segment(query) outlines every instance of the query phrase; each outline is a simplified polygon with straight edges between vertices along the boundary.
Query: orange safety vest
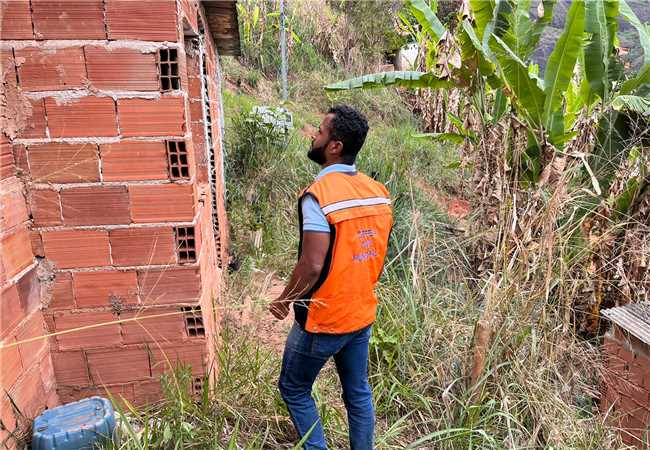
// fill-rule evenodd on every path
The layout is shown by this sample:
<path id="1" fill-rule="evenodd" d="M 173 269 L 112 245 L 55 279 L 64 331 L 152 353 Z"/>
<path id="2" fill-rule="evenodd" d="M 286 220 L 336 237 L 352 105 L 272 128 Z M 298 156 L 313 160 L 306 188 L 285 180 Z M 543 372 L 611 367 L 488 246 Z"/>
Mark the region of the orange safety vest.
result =
<path id="1" fill-rule="evenodd" d="M 318 280 L 304 300 L 294 302 L 295 319 L 306 330 L 313 333 L 342 334 L 359 330 L 373 323 L 376 316 L 377 299 L 373 291 L 382 271 L 393 221 L 388 191 L 382 184 L 361 173 L 350 173 L 332 172 L 320 178 L 302 192 L 298 203 L 300 236 L 299 257 L 302 250 L 303 224 L 301 202 L 305 195 L 312 195 L 318 202 L 330 225 L 330 245 L 323 270 Z"/>

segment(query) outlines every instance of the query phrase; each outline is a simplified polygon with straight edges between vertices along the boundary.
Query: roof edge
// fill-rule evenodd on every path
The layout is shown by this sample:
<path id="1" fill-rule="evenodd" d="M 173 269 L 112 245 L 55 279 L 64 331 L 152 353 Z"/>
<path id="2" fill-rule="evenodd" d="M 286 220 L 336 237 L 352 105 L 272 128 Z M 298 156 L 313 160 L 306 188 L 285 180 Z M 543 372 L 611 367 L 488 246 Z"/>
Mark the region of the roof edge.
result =
<path id="1" fill-rule="evenodd" d="M 204 8 L 207 23 L 207 27 L 212 36 L 218 51 L 221 56 L 241 56 L 241 50 L 237 6 L 237 0 L 202 0 L 201 2 Z"/>

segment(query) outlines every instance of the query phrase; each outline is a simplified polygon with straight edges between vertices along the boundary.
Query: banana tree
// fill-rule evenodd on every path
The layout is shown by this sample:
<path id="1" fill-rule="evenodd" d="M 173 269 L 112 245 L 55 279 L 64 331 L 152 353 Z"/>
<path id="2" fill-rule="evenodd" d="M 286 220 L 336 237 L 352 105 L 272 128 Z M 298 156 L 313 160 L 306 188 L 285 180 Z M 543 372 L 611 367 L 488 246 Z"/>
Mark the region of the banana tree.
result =
<path id="1" fill-rule="evenodd" d="M 631 177 L 621 191 L 609 191 L 621 163 L 629 160 L 630 150 L 629 139 L 638 135 L 632 124 L 641 120 L 650 129 L 650 27 L 640 21 L 624 0 L 574 0 L 567 11 L 564 27 L 541 71 L 531 60 L 546 26 L 551 22 L 556 0 L 543 0 L 538 5 L 535 17 L 531 16 L 531 0 L 464 0 L 455 29 L 449 30 L 438 19 L 424 0 L 408 0 L 407 5 L 436 50 L 428 54 L 426 71 L 376 73 L 327 85 L 326 90 L 359 89 L 387 87 L 446 89 L 463 88 L 472 110 L 466 116 L 476 115 L 480 119 L 473 129 L 460 122 L 456 127 L 457 133 L 431 133 L 428 137 L 449 142 L 462 141 L 469 147 L 482 147 L 483 154 L 475 160 L 477 164 L 494 157 L 490 152 L 508 153 L 500 167 L 507 166 L 516 174 L 506 192 L 488 192 L 483 198 L 497 197 L 501 204 L 514 204 L 522 198 L 533 199 L 522 212 L 541 209 L 540 194 L 563 175 L 580 191 L 591 192 L 581 204 L 556 220 L 568 222 L 583 248 L 574 253 L 590 255 L 594 249 L 588 248 L 577 224 L 605 204 L 616 205 L 618 215 L 623 218 L 647 182 L 638 178 L 648 176 L 642 171 Z M 644 64 L 639 72 L 625 74 L 616 52 L 617 20 L 621 17 L 637 29 L 644 54 Z M 487 300 L 475 333 L 472 381 L 473 386 L 482 372 L 492 332 L 491 305 Z M 520 230 L 509 250 L 513 252 L 541 230 L 533 218 L 525 225 L 515 209 L 512 230 Z M 499 131 L 503 144 L 499 147 L 484 144 L 494 133 L 484 132 L 488 129 Z M 507 142 L 518 141 L 523 135 L 523 143 L 515 152 Z M 492 167 L 486 177 L 495 179 L 502 175 Z M 598 317 L 598 301 L 590 316 Z M 510 132 L 513 124 L 524 131 Z M 556 270 L 550 261 L 550 271 Z M 495 267 L 507 265 L 494 263 Z"/>
<path id="2" fill-rule="evenodd" d="M 551 20 L 556 0 L 545 0 L 539 4 L 536 19 L 530 17 L 531 0 L 465 0 L 456 29 L 451 31 L 442 24 L 424 0 L 408 0 L 408 6 L 432 44 L 447 51 L 438 51 L 437 58 L 429 61 L 427 72 L 412 71 L 375 73 L 327 85 L 326 90 L 391 87 L 446 89 L 457 87 L 468 89 L 470 98 L 476 98 L 474 94 L 488 92 L 497 100 L 492 119 L 511 109 L 527 126 L 529 133 L 528 156 L 543 155 L 545 151 L 562 152 L 566 144 L 575 137 L 574 129 L 581 112 L 597 110 L 608 119 L 602 125 L 606 128 L 618 119 L 618 111 L 629 111 L 647 115 L 647 99 L 641 97 L 647 94 L 650 83 L 650 28 L 639 20 L 624 0 L 575 0 L 567 12 L 564 28 L 548 59 L 542 76 L 530 59 L 546 26 Z M 639 72 L 626 80 L 620 79 L 620 64 L 615 56 L 617 21 L 619 15 L 636 27 L 645 53 L 645 64 Z M 537 172 L 529 174 L 532 180 L 539 181 L 541 164 L 535 164 Z M 483 117 L 485 112 L 483 102 L 475 106 Z M 460 55 L 461 64 L 449 63 Z M 603 177 L 611 177 L 612 173 L 603 173 Z"/>

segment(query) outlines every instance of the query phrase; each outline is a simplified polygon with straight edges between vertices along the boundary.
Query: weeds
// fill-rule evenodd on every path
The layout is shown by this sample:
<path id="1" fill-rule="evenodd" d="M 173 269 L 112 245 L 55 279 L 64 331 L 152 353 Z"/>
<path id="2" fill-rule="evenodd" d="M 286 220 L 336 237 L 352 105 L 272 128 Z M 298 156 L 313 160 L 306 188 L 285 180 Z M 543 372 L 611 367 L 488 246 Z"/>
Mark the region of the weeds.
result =
<path id="1" fill-rule="evenodd" d="M 492 254 L 484 255 L 499 270 L 481 279 L 475 278 L 477 256 L 470 253 L 486 224 L 455 222 L 446 215 L 444 197 L 463 196 L 467 174 L 459 167 L 457 150 L 450 146 L 425 142 L 412 137 L 419 127 L 396 91 L 353 91 L 328 95 L 319 89 L 331 64 L 317 61 L 322 52 L 311 52 L 305 39 L 299 44 L 308 56 L 301 73 L 291 82 L 295 130 L 285 137 L 247 119 L 255 98 L 226 92 L 228 209 L 232 232 L 231 252 L 241 260 L 241 270 L 230 277 L 228 307 L 240 307 L 238 296 L 247 289 L 254 269 L 273 270 L 285 277 L 294 264 L 297 248 L 296 197 L 318 171 L 305 157 L 310 142 L 297 131 L 305 124 L 314 124 L 331 103 L 343 100 L 361 108 L 370 118 L 371 131 L 358 163 L 359 169 L 386 184 L 392 195 L 396 226 L 393 233 L 383 279 L 378 290 L 380 305 L 370 344 L 370 377 L 377 412 L 377 449 L 432 448 L 452 449 L 493 448 L 612 448 L 618 444 L 613 428 L 606 426 L 597 411 L 600 360 L 595 344 L 577 339 L 564 325 L 570 310 L 547 297 L 549 287 L 527 281 L 545 279 L 549 259 L 571 253 L 570 242 L 552 237 L 570 235 L 547 224 L 556 224 L 557 198 L 545 198 L 538 204 L 539 242 L 551 243 L 560 249 L 556 254 L 533 249 L 523 255 L 497 241 Z M 164 448 L 290 448 L 298 440 L 276 386 L 281 356 L 260 343 L 258 337 L 225 324 L 218 353 L 217 382 L 213 389 L 203 386 L 203 398 L 191 400 L 181 372 L 162 403 L 146 411 L 130 411 L 131 419 L 151 441 Z M 326 365 L 313 391 L 331 449 L 347 448 L 347 425 L 335 369 Z M 475 325 L 491 307 L 498 312 L 490 347 L 485 349 L 485 364 L 477 383 L 471 383 L 472 349 Z M 238 64 L 230 62 L 225 72 L 236 73 L 259 92 L 273 92 L 265 76 L 248 75 Z M 503 204 L 499 218 L 501 237 L 512 223 L 512 209 Z M 119 448 L 138 448 L 131 433 Z M 552 273 L 553 284 L 568 274 Z M 262 101 L 278 104 L 272 93 Z M 169 427 L 148 425 L 167 422 Z"/>
<path id="2" fill-rule="evenodd" d="M 605 427 L 595 408 L 598 378 L 598 354 L 595 348 L 557 330 L 564 311 L 535 299 L 539 293 L 514 289 L 518 274 L 504 273 L 513 280 L 477 291 L 470 269 L 472 262 L 466 252 L 477 237 L 467 235 L 462 224 L 450 221 L 436 195 L 462 195 L 462 171 L 446 168 L 456 157 L 453 147 L 437 146 L 412 138 L 416 127 L 410 122 L 387 128 L 375 117 L 371 119 L 371 134 L 358 162 L 360 169 L 386 184 L 393 198 L 396 221 L 382 282 L 379 287 L 380 306 L 370 345 L 370 375 L 377 415 L 377 449 L 438 448 L 446 449 L 567 447 L 578 448 L 611 448 L 616 442 L 611 428 Z M 131 420 L 149 433 L 147 439 L 165 439 L 165 428 L 143 425 L 169 422 L 166 445 L 187 448 L 290 448 L 298 441 L 276 386 L 281 356 L 260 343 L 258 337 L 225 323 L 218 355 L 217 384 L 196 402 L 186 395 L 188 388 L 168 389 L 164 402 L 146 411 L 130 411 Z M 242 260 L 242 270 L 230 276 L 228 306 L 236 309 L 250 286 L 252 269 L 272 269 L 286 275 L 293 265 L 296 251 L 296 194 L 311 180 L 317 169 L 306 160 L 307 140 L 295 130 L 281 140 L 245 120 L 252 101 L 248 96 L 228 96 L 227 103 L 241 114 L 228 123 L 228 191 L 234 253 Z M 317 381 L 314 392 L 330 448 L 347 448 L 347 422 L 336 371 L 328 364 Z M 497 329 L 478 390 L 468 383 L 472 338 L 488 293 L 499 298 L 505 320 Z M 118 448 L 139 449 L 130 436 Z M 313 114 L 295 118 L 308 122 L 318 117 Z M 259 248 L 255 245 L 257 231 L 263 236 Z"/>

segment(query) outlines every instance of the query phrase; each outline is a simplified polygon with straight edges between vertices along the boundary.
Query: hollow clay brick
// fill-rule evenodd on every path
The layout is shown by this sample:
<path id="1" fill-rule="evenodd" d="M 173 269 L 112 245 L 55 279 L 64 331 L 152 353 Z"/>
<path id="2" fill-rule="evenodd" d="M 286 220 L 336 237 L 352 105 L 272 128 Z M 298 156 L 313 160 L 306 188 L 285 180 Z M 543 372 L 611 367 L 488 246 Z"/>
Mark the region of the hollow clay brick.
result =
<path id="1" fill-rule="evenodd" d="M 182 366 L 191 366 L 192 373 L 196 375 L 203 375 L 205 362 L 205 342 L 199 342 L 197 343 L 176 344 L 155 346 L 151 348 L 151 368 L 153 376 L 159 376 L 166 372 L 172 371 L 174 367 Z"/>
<path id="2" fill-rule="evenodd" d="M 642 365 L 638 364 L 639 358 L 634 363 L 630 364 L 628 376 L 628 380 L 633 384 L 643 388 L 644 386 L 644 378 L 645 374 Z"/>
<path id="3" fill-rule="evenodd" d="M 643 387 L 636 385 L 630 381 L 624 379 L 622 380 L 618 380 L 617 388 L 619 393 L 623 396 L 629 397 L 635 399 L 639 402 L 646 404 L 649 399 L 649 393 Z"/>
<path id="4" fill-rule="evenodd" d="M 168 184 L 166 185 L 142 186 L 130 186 L 129 191 L 130 202 L 132 218 L 134 222 L 169 222 L 192 221 L 194 217 L 194 208 L 193 189 L 191 185 Z"/>
<path id="5" fill-rule="evenodd" d="M 643 382 L 642 386 L 647 390 L 650 391 L 650 361 L 646 358 L 639 358 L 636 362 L 640 370 L 643 374 Z"/>
<path id="6" fill-rule="evenodd" d="M 17 66 L 19 85 L 24 91 L 44 91 L 73 89 L 83 87 L 86 76 L 86 71 L 83 51 L 82 47 L 70 47 L 58 49 L 45 49 L 37 47 L 27 47 L 15 50 L 16 61 L 21 63 Z"/>
<path id="7" fill-rule="evenodd" d="M 56 384 L 54 369 L 50 351 L 48 351 L 42 358 L 39 366 L 42 382 L 47 395 L 46 404 L 50 407 L 59 406 L 58 398 L 52 398 L 52 394 L 55 394 Z"/>
<path id="8" fill-rule="evenodd" d="M 174 235 L 171 227 L 157 227 L 153 228 L 131 228 L 110 230 L 109 234 L 113 263 L 118 266 L 153 265 L 172 264 L 176 264 L 176 257 Z"/>
<path id="9" fill-rule="evenodd" d="M 43 232 L 42 236 L 45 253 L 46 258 L 50 260 L 59 268 L 77 268 L 84 267 L 105 266 L 110 265 L 110 256 L 108 234 L 106 231 L 89 230 L 68 230 L 64 231 L 57 231 Z"/>
<path id="10" fill-rule="evenodd" d="M 4 286 L 0 292 L 0 339 L 3 339 L 15 331 L 15 327 L 22 321 L 25 316 L 25 313 L 20 301 L 17 285 L 13 284 Z"/>
<path id="11" fill-rule="evenodd" d="M 619 349 L 621 348 L 620 342 L 615 339 L 610 335 L 608 334 L 604 337 L 602 346 L 604 351 L 609 355 L 618 356 Z"/>
<path id="12" fill-rule="evenodd" d="M 620 405 L 620 411 L 626 413 L 624 414 L 636 415 L 643 411 L 643 405 L 640 405 L 640 403 L 646 404 L 647 399 L 633 398 L 626 396 L 621 396 Z"/>
<path id="13" fill-rule="evenodd" d="M 620 377 L 626 376 L 628 368 L 626 361 L 618 356 L 610 354 L 606 354 L 606 368 L 613 373 Z"/>
<path id="14" fill-rule="evenodd" d="M 73 274 L 73 287 L 75 302 L 78 308 L 99 306 L 124 305 L 137 303 L 137 276 L 135 271 L 130 272 L 122 271 L 96 271 L 94 272 L 77 272 Z"/>
<path id="15" fill-rule="evenodd" d="M 33 13 L 34 31 L 37 39 L 106 39 L 104 21 L 104 14 L 102 0 L 31 0 Z"/>
<path id="16" fill-rule="evenodd" d="M 167 343 L 175 341 L 181 341 L 186 337 L 184 317 L 180 312 L 180 308 L 177 307 L 173 308 L 154 308 L 138 311 L 123 313 L 120 317 L 126 319 L 137 318 L 137 321 L 123 322 L 122 327 L 123 338 L 125 344 L 151 343 Z M 160 317 L 155 317 L 155 315 L 174 313 L 173 315 L 168 315 Z"/>
<path id="17" fill-rule="evenodd" d="M 30 4 L 29 0 L 3 0 L 0 4 L 0 38 L 3 40 L 14 40 L 33 39 L 32 21 L 31 17 Z"/>
<path id="18" fill-rule="evenodd" d="M 32 251 L 35 256 L 44 257 L 44 250 L 41 236 L 38 231 L 31 231 L 30 236 Z"/>
<path id="19" fill-rule="evenodd" d="M 38 268 L 35 266 L 22 276 L 19 279 L 16 284 L 21 305 L 27 315 L 40 308 L 41 304 L 41 283 L 38 272 Z"/>
<path id="20" fill-rule="evenodd" d="M 601 400 L 599 407 L 600 412 L 604 414 L 609 411 L 615 412 L 620 405 L 621 395 L 611 386 L 606 386 L 604 395 L 602 395 Z"/>
<path id="21" fill-rule="evenodd" d="M 72 332 L 56 336 L 60 349 L 65 350 L 84 349 L 100 347 L 109 347 L 116 346 L 121 344 L 121 336 L 119 323 L 110 323 L 119 319 L 115 315 L 109 312 L 84 312 L 82 313 L 66 313 L 55 317 L 55 323 L 56 331 L 76 330 Z M 86 326 L 94 325 L 107 324 L 92 328 L 80 329 Z"/>
<path id="22" fill-rule="evenodd" d="M 45 98 L 45 107 L 50 134 L 52 138 L 71 137 L 92 137 L 117 136 L 117 123 L 114 100 L 109 97 L 98 97 L 90 96 L 59 103 L 53 98 Z"/>
<path id="23" fill-rule="evenodd" d="M 0 388 L 8 390 L 13 386 L 22 372 L 22 364 L 17 344 L 12 346 L 0 348 L 0 361 L 2 361 L 2 370 L 0 370 Z M 14 344 L 17 341 L 14 338 L 3 341 L 4 345 Z"/>
<path id="24" fill-rule="evenodd" d="M 36 365 L 26 370 L 26 371 L 14 385 L 9 394 L 23 415 L 28 418 L 35 418 L 45 407 L 45 403 L 46 397 L 38 365 Z"/>
<path id="25" fill-rule="evenodd" d="M 52 354 L 52 358 L 54 366 L 56 381 L 59 386 L 87 386 L 89 382 L 88 370 L 86 360 L 82 351 L 70 351 L 66 352 L 56 352 Z"/>
<path id="26" fill-rule="evenodd" d="M 51 302 L 48 307 L 52 309 L 59 308 L 72 308 L 74 305 L 72 274 L 68 272 L 57 272 L 55 276 Z"/>
<path id="27" fill-rule="evenodd" d="M 107 90 L 152 91 L 159 90 L 158 70 L 156 64 L 156 57 L 154 53 L 142 53 L 137 49 L 123 48 L 111 49 L 99 46 L 85 46 L 85 51 L 88 79 L 95 88 Z"/>
<path id="28" fill-rule="evenodd" d="M 189 105 L 190 117 L 192 122 L 197 122 L 195 121 L 203 122 L 203 107 L 202 102 L 199 98 L 199 100 L 190 100 Z"/>
<path id="29" fill-rule="evenodd" d="M 145 406 L 155 402 L 162 398 L 162 386 L 160 380 L 155 380 L 151 381 L 145 381 L 134 384 L 134 390 L 135 396 L 134 401 L 136 406 Z"/>
<path id="30" fill-rule="evenodd" d="M 620 434 L 623 444 L 639 449 L 644 449 L 644 444 L 640 437 L 640 431 L 636 428 L 637 426 L 634 419 L 631 416 L 627 415 L 622 417 L 618 424 L 617 423 L 618 427 L 624 430 Z"/>
<path id="31" fill-rule="evenodd" d="M 150 378 L 149 354 L 146 349 L 138 348 L 114 348 L 110 349 L 93 350 L 87 352 L 88 363 L 92 382 L 97 385 L 121 383 L 131 382 L 137 380 Z"/>
<path id="32" fill-rule="evenodd" d="M 27 150 L 32 179 L 35 182 L 72 183 L 94 182 L 99 180 L 99 166 L 97 146 L 92 144 L 80 144 L 49 143 L 40 145 L 30 145 Z"/>
<path id="33" fill-rule="evenodd" d="M 16 433 L 14 433 L 17 427 L 17 420 L 15 410 L 9 399 L 4 396 L 0 398 L 0 419 L 5 427 L 0 428 L 0 442 L 4 443 L 6 447 L 11 449 L 19 447 L 19 443 L 16 440 Z"/>
<path id="34" fill-rule="evenodd" d="M 106 0 L 106 12 L 108 35 L 109 39 L 130 39 L 150 41 L 177 41 L 177 22 L 176 2 L 172 0 L 141 0 L 137 1 L 125 0 Z"/>
<path id="35" fill-rule="evenodd" d="M 205 139 L 205 130 L 202 123 L 196 122 L 191 123 L 192 136 L 192 140 L 197 156 L 201 154 L 202 158 L 197 158 L 201 162 L 201 160 L 207 158 L 207 155 Z"/>
<path id="36" fill-rule="evenodd" d="M 171 269 L 139 271 L 138 276 L 142 303 L 146 306 L 150 306 L 173 303 L 194 303 L 199 299 L 201 291 L 201 282 L 198 269 L 194 268 L 189 268 L 185 269 Z"/>
<path id="37" fill-rule="evenodd" d="M 26 146 L 21 144 L 14 144 L 12 147 L 12 151 L 15 163 L 16 171 L 16 176 L 22 177 L 23 176 L 28 177 L 30 173 L 28 164 L 28 160 L 27 155 Z"/>
<path id="38" fill-rule="evenodd" d="M 6 49 L 0 49 L 0 81 L 6 83 L 6 85 L 17 86 L 16 70 L 14 56 L 13 51 L 10 47 Z M 2 3 L 0 3 L 0 13 L 2 9 Z M 3 141 L 6 139 L 3 133 Z"/>
<path id="39" fill-rule="evenodd" d="M 629 363 L 633 363 L 635 360 L 635 354 L 627 348 L 623 347 L 621 347 L 618 352 L 618 356 L 620 357 L 624 360 Z"/>
<path id="40" fill-rule="evenodd" d="M 46 123 L 44 103 L 44 99 L 29 99 L 28 101 L 31 111 L 27 111 L 27 118 L 24 122 L 24 126 L 17 133 L 17 137 L 22 138 L 46 138 Z"/>
<path id="41" fill-rule="evenodd" d="M 0 142 L 0 180 L 2 180 L 14 176 L 16 172 L 16 167 L 13 153 L 13 149 L 11 144 L 8 139 L 2 139 Z M 0 135 L 4 136 L 1 132 Z"/>
<path id="42" fill-rule="evenodd" d="M 90 225 L 113 224 L 127 224 L 131 222 L 129 211 L 129 199 L 126 186 L 99 187 L 84 187 L 65 189 L 60 192 L 61 201 L 64 224 L 69 225 Z"/>
<path id="43" fill-rule="evenodd" d="M 24 368 L 27 369 L 42 359 L 44 354 L 48 349 L 48 340 L 44 337 L 47 333 L 46 332 L 43 316 L 39 309 L 30 314 L 25 322 L 17 331 L 16 337 L 19 342 L 38 337 L 41 339 L 21 344 L 18 346 Z"/>
<path id="44" fill-rule="evenodd" d="M 183 16 L 186 20 L 191 29 L 194 33 L 198 33 L 198 1 L 194 0 L 181 0 L 181 9 Z"/>
<path id="45" fill-rule="evenodd" d="M 118 404 L 122 409 L 127 407 L 123 401 L 123 398 L 132 404 L 134 400 L 133 384 L 117 384 L 119 385 L 96 387 L 75 387 L 67 386 L 59 387 L 57 390 L 61 402 L 64 403 L 76 401 L 93 396 L 99 396 L 104 397 Z"/>
<path id="46" fill-rule="evenodd" d="M 33 261 L 29 231 L 24 227 L 15 229 L 11 232 L 3 236 L 0 240 L 0 248 L 2 248 L 2 252 L 0 252 L 0 282 L 11 278 L 30 265 Z"/>
<path id="47" fill-rule="evenodd" d="M 28 219 L 28 214 L 25 199 L 23 193 L 23 184 L 16 176 L 0 181 L 0 231 L 8 230 L 27 221 Z"/>
<path id="48" fill-rule="evenodd" d="M 53 190 L 37 190 L 33 189 L 30 193 L 30 203 L 34 226 L 40 227 L 61 225 L 62 223 L 61 206 L 58 192 Z"/>
<path id="49" fill-rule="evenodd" d="M 197 75 L 193 77 L 189 77 L 188 82 L 188 95 L 191 101 L 192 100 L 202 101 L 202 88 L 200 79 Z M 191 117 L 192 122 L 199 121 L 203 120 L 203 114 L 201 111 L 201 114 L 197 116 L 193 115 Z"/>
<path id="50" fill-rule="evenodd" d="M 121 134 L 126 137 L 137 136 L 181 136 L 185 135 L 184 101 L 183 97 L 163 97 L 159 99 L 141 99 L 135 98 L 118 100 L 118 106 Z"/>
<path id="51" fill-rule="evenodd" d="M 123 141 L 118 143 L 101 145 L 100 150 L 102 165 L 102 173 L 104 181 L 160 180 L 168 179 L 167 156 L 165 142 L 129 141 Z"/>

